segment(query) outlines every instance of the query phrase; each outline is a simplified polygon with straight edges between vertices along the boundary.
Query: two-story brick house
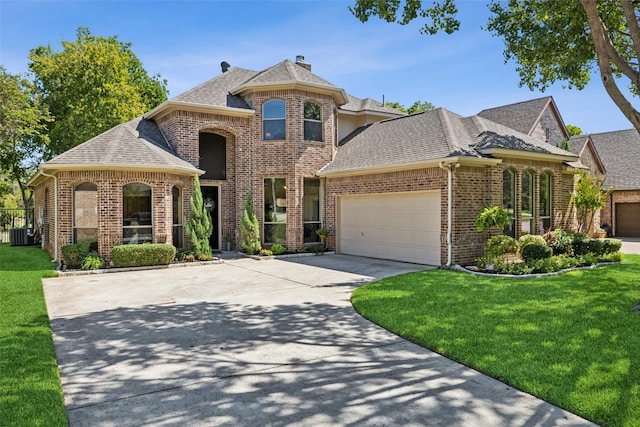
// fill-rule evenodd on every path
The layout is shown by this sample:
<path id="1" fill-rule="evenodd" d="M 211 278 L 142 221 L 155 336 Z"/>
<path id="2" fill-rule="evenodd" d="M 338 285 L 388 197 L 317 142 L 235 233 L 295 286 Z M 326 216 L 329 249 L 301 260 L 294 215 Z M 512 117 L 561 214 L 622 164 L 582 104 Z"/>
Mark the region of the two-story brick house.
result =
<path id="1" fill-rule="evenodd" d="M 570 198 L 578 156 L 555 147 L 567 132 L 552 99 L 527 104 L 528 108 L 512 107 L 465 118 L 442 108 L 409 116 L 371 100 L 357 98 L 311 72 L 311 67 L 299 56 L 295 63 L 287 60 L 260 72 L 222 65 L 222 74 L 160 105 L 142 117 L 118 126 L 44 163 L 29 183 L 35 189 L 36 219 L 41 226 L 43 246 L 59 259 L 61 246 L 84 238 L 97 240 L 100 253 L 108 257 L 112 246 L 123 243 L 164 242 L 185 246 L 182 226 L 189 213 L 189 203 L 194 177 L 199 175 L 204 197 L 214 219 L 213 249 L 222 249 L 224 239 L 239 241 L 238 227 L 248 190 L 252 192 L 264 245 L 281 242 L 294 251 L 319 241 L 315 231 L 320 227 L 333 230 L 326 243 L 338 252 L 438 265 L 470 262 L 481 253 L 486 236 L 474 230 L 475 215 L 486 205 L 503 204 L 515 214 L 511 234 L 539 233 L 548 226 L 567 226 L 573 222 Z M 521 130 L 499 121 L 511 112 L 522 118 L 522 109 L 535 118 Z"/>

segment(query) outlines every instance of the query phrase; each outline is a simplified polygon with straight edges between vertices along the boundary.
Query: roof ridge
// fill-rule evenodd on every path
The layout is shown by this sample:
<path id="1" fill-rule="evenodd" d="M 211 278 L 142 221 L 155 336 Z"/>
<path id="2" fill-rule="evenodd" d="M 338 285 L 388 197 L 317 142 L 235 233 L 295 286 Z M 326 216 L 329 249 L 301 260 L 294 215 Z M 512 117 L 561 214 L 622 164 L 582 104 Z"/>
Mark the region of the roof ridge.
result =
<path id="1" fill-rule="evenodd" d="M 480 113 L 492 110 L 504 108 L 521 104 L 529 103 L 547 98 L 552 98 L 551 94 L 546 96 L 544 96 L 537 98 L 526 100 L 516 102 L 512 103 L 484 109 L 480 111 Z"/>
<path id="2" fill-rule="evenodd" d="M 435 110 L 437 110 L 440 121 L 447 145 L 449 148 L 450 153 L 461 151 L 461 148 L 455 136 L 455 131 L 453 128 L 451 121 L 449 117 L 449 111 L 443 108 L 439 108 Z"/>

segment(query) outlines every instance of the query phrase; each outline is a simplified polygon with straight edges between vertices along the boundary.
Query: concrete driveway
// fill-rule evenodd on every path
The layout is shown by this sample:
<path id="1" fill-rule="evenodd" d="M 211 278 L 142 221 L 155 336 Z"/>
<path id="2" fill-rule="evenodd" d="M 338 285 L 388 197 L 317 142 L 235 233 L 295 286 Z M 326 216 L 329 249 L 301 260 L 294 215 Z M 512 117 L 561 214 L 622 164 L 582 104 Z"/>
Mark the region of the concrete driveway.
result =
<path id="1" fill-rule="evenodd" d="M 524 426 L 589 425 L 587 421 L 402 339 L 360 317 L 349 304 L 350 293 L 356 286 L 382 277 L 421 269 L 413 265 L 337 255 L 266 261 L 243 259 L 207 266 L 47 279 L 44 284 L 70 426 L 199 425 L 297 425 L 301 426 L 344 425 Z"/>

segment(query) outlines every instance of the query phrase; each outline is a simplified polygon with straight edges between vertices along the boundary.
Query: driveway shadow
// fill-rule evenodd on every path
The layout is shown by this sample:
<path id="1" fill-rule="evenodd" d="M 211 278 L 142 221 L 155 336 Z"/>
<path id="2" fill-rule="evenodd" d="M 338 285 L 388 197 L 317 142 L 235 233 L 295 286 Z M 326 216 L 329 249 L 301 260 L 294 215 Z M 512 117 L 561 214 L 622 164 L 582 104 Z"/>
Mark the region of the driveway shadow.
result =
<path id="1" fill-rule="evenodd" d="M 52 324 L 70 425 L 322 425 L 579 425 L 581 421 L 552 406 L 511 389 L 505 385 L 398 338 L 361 318 L 350 307 L 321 303 L 280 304 L 268 306 L 218 302 L 198 302 L 190 304 L 155 305 L 138 308 L 122 308 L 53 319 Z"/>

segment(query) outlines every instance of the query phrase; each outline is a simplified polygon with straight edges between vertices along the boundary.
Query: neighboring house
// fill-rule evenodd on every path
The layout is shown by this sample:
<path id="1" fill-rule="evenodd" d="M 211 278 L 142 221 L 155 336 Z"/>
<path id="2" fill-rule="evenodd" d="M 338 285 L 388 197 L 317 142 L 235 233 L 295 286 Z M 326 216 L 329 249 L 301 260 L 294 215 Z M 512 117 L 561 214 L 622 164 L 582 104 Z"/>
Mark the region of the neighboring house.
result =
<path id="1" fill-rule="evenodd" d="M 166 242 L 181 247 L 187 244 L 181 228 L 188 215 L 194 177 L 199 175 L 205 202 L 211 209 L 215 229 L 209 244 L 219 250 L 225 237 L 239 242 L 239 223 L 248 191 L 252 191 L 264 246 L 279 242 L 296 251 L 320 241 L 315 232 L 319 227 L 333 230 L 326 244 L 337 252 L 436 265 L 469 263 L 481 255 L 487 234 L 475 230 L 475 217 L 485 205 L 504 205 L 515 215 L 509 231 L 517 238 L 524 232 L 542 233 L 546 227 L 569 227 L 574 221 L 570 200 L 578 156 L 555 146 L 568 135 L 551 97 L 486 111 L 477 116 L 463 117 L 442 108 L 409 116 L 369 99 L 359 99 L 311 72 L 311 66 L 298 56 L 295 63 L 287 60 L 260 72 L 222 65 L 222 74 L 160 105 L 142 117 L 118 126 L 41 165 L 29 184 L 35 189 L 37 223 L 42 224 L 43 246 L 59 260 L 61 246 L 82 239 L 96 239 L 99 252 L 109 259 L 112 246 L 123 243 Z M 520 119 L 528 121 L 519 130 Z"/>
<path id="2" fill-rule="evenodd" d="M 635 129 L 593 134 L 589 136 L 606 169 L 606 177 L 604 187 L 613 190 L 607 200 L 607 204 L 601 212 L 600 221 L 610 225 L 614 236 L 619 237 L 640 237 L 640 174 L 637 169 L 640 158 L 640 136 Z"/>

